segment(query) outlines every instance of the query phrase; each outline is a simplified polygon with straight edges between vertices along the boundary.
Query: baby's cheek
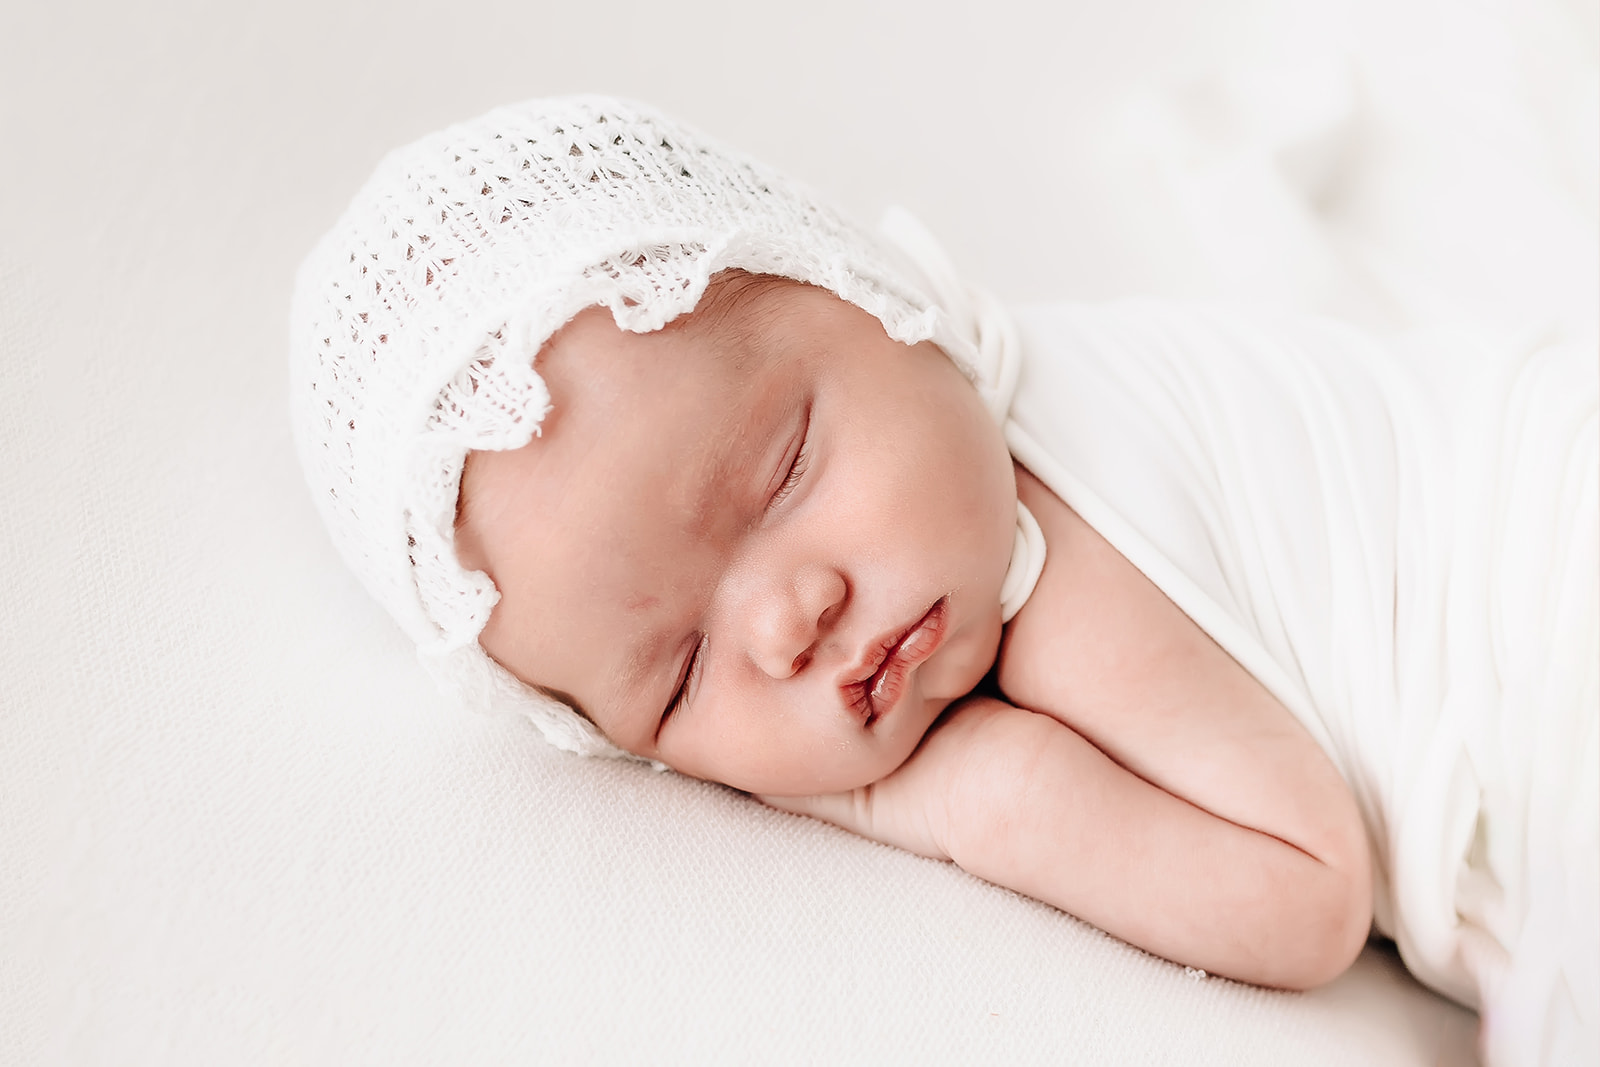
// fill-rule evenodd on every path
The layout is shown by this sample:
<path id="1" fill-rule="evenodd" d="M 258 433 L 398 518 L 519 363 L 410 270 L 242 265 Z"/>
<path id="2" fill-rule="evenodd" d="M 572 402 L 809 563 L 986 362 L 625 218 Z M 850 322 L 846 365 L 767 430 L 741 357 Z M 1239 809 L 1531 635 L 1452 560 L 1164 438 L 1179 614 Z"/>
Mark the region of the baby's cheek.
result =
<path id="1" fill-rule="evenodd" d="M 748 723 L 703 730 L 696 728 L 690 737 L 681 724 L 675 734 L 670 726 L 659 749 L 661 761 L 681 773 L 748 792 L 781 795 L 797 795 L 816 791 L 807 785 L 824 766 L 809 746 L 784 742 L 774 724 Z"/>

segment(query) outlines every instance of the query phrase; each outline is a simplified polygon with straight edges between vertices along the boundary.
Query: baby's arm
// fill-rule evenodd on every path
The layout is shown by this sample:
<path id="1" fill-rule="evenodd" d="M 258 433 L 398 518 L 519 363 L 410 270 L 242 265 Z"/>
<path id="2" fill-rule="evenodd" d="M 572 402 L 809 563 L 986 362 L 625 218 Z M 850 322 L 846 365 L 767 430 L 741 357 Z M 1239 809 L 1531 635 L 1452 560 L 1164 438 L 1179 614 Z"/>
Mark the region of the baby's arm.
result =
<path id="1" fill-rule="evenodd" d="M 980 877 L 1054 905 L 1153 953 L 1205 970 L 1262 985 L 1304 989 L 1328 980 L 1345 969 L 1365 939 L 1370 913 L 1350 904 L 1355 894 L 1347 876 L 1277 839 L 1220 818 L 1127 772 L 1075 732 L 1052 718 L 986 698 L 972 698 L 958 706 L 895 775 L 848 794 L 805 798 L 762 798 L 775 806 L 812 815 L 874 839 L 956 864 Z"/>
<path id="2" fill-rule="evenodd" d="M 954 707 L 895 775 L 847 795 L 768 801 L 922 854 L 953 860 L 976 875 L 1055 905 L 1141 947 L 1180 962 L 1254 983 L 1301 989 L 1340 974 L 1359 950 L 1370 925 L 1370 879 L 1366 841 L 1351 794 L 1321 751 L 1289 713 L 1120 556 L 1053 496 L 1035 500 L 1037 484 L 1024 478 L 1023 496 L 1044 527 L 1052 552 L 1039 588 L 1010 632 L 1000 667 L 1006 693 L 1034 711 L 979 697 Z"/>

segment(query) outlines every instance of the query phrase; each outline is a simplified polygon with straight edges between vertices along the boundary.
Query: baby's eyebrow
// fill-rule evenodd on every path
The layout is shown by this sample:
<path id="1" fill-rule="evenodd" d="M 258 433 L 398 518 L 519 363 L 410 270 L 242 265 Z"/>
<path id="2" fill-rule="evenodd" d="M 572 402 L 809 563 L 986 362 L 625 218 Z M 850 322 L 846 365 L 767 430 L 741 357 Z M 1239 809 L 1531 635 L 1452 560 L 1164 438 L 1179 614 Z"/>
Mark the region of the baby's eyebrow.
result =
<path id="1" fill-rule="evenodd" d="M 615 703 L 619 711 L 625 713 L 631 696 L 639 693 L 652 668 L 660 659 L 662 648 L 668 644 L 668 637 L 663 631 L 656 630 L 640 640 L 631 643 L 627 656 L 618 673 L 620 681 Z M 645 709 L 652 718 L 658 712 L 666 710 L 664 705 L 659 709 Z"/>
<path id="2" fill-rule="evenodd" d="M 785 431 L 788 411 L 798 406 L 798 392 L 793 382 L 784 378 L 774 378 L 752 394 L 740 415 L 726 423 L 717 447 L 706 456 L 689 475 L 694 505 L 691 522 L 686 532 L 697 543 L 702 543 L 713 534 L 713 522 L 731 502 L 749 498 L 740 490 L 747 489 L 742 480 L 754 466 L 766 457 L 771 436 Z"/>
<path id="3" fill-rule="evenodd" d="M 733 434 L 730 442 L 717 450 L 690 475 L 694 502 L 691 520 L 686 532 L 697 545 L 712 537 L 715 521 L 736 491 L 734 487 L 742 468 L 753 459 L 752 450 L 747 446 L 750 437 L 748 425 L 743 425 Z"/>
<path id="4" fill-rule="evenodd" d="M 597 726 L 599 725 L 592 716 L 575 697 L 564 691 L 548 686 L 535 684 L 531 687 L 544 696 L 550 699 L 565 705 L 582 718 Z"/>

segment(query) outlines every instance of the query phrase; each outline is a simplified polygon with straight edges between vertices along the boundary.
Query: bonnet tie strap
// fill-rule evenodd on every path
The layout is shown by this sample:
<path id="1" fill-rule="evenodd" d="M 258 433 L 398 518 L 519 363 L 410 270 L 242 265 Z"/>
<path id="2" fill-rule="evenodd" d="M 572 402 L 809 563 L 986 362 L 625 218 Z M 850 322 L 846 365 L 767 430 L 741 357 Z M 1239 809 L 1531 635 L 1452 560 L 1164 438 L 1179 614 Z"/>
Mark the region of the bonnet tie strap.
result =
<path id="1" fill-rule="evenodd" d="M 1017 504 L 1017 524 L 1012 555 L 1001 589 L 1002 622 L 1009 622 L 1019 611 L 1031 595 L 1042 572 L 1046 554 L 1044 538 L 1040 526 L 1020 499 Z"/>

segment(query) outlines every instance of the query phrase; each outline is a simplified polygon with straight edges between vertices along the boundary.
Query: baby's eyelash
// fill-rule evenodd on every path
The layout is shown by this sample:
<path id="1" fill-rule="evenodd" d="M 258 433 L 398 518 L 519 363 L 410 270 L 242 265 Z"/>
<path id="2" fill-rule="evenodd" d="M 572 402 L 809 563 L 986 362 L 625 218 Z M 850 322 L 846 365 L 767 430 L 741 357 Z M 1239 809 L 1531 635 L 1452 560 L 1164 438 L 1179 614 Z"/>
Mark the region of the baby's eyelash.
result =
<path id="1" fill-rule="evenodd" d="M 790 467 L 786 477 L 769 502 L 769 508 L 781 503 L 796 487 L 804 476 L 810 461 L 810 439 L 809 435 L 810 413 L 808 408 L 806 419 L 806 424 L 801 444 Z"/>
<path id="2" fill-rule="evenodd" d="M 785 480 L 774 495 L 771 501 L 771 506 L 776 506 L 793 491 L 803 476 L 809 461 L 809 451 L 802 445 L 802 449 L 798 452 Z"/>
<path id="3" fill-rule="evenodd" d="M 659 736 L 661 726 L 686 702 L 688 693 L 701 659 L 702 652 L 706 642 L 703 634 L 685 664 L 679 686 L 671 698 L 658 723 L 657 736 Z"/>

